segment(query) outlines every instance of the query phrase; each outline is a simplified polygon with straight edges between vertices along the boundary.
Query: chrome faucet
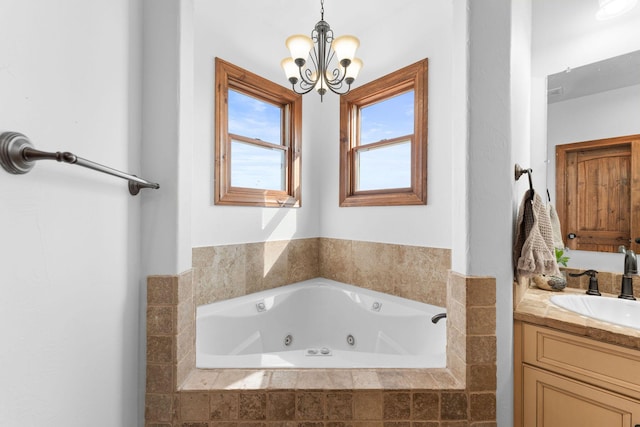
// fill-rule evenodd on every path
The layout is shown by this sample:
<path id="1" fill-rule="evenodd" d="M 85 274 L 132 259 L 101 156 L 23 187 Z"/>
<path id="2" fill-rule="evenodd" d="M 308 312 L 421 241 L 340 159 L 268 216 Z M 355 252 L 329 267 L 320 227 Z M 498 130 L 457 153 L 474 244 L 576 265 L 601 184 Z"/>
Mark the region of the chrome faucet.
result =
<path id="1" fill-rule="evenodd" d="M 624 273 L 622 279 L 621 290 L 619 298 L 632 300 L 636 299 L 633 294 L 633 276 L 638 275 L 637 260 L 636 255 L 633 250 L 625 249 L 623 247 L 619 250 L 625 254 L 624 263 Z"/>

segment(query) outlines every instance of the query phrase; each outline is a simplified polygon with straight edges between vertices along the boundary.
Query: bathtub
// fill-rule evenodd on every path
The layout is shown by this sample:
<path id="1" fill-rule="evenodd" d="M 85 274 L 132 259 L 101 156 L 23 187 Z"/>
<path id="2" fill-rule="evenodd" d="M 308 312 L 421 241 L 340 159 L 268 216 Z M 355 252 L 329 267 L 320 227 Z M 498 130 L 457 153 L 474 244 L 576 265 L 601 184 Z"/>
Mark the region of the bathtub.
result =
<path id="1" fill-rule="evenodd" d="M 437 315 L 445 313 L 444 308 L 357 287 L 322 278 L 318 278 L 198 307 L 196 323 L 196 367 L 201 368 L 429 368 L 446 367 L 446 319 Z"/>

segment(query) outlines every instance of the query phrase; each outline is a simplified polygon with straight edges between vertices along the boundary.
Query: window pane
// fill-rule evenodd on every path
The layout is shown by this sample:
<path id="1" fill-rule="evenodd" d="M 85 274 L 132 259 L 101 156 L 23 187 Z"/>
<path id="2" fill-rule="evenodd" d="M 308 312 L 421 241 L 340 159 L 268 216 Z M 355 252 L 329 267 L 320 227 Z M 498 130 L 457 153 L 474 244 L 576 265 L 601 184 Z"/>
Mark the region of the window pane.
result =
<path id="1" fill-rule="evenodd" d="M 404 93 L 360 109 L 361 126 L 360 131 L 360 145 L 364 145 L 370 143 L 412 134 L 414 133 L 414 90 Z"/>
<path id="2" fill-rule="evenodd" d="M 231 186 L 236 187 L 244 187 L 248 188 L 276 190 L 284 191 L 285 187 L 284 183 L 285 159 L 284 150 L 269 148 L 247 143 L 241 141 L 233 140 L 231 144 Z"/>
<path id="3" fill-rule="evenodd" d="M 369 149 L 357 150 L 358 176 L 356 180 L 356 189 L 360 191 L 369 190 L 400 188 L 407 188 L 411 187 L 411 140 Z"/>
<path id="4" fill-rule="evenodd" d="M 256 139 L 276 144 L 282 144 L 281 128 L 282 118 L 281 120 L 282 109 L 279 107 L 233 90 L 228 89 L 228 132 L 233 134 L 245 136 L 252 139 Z"/>

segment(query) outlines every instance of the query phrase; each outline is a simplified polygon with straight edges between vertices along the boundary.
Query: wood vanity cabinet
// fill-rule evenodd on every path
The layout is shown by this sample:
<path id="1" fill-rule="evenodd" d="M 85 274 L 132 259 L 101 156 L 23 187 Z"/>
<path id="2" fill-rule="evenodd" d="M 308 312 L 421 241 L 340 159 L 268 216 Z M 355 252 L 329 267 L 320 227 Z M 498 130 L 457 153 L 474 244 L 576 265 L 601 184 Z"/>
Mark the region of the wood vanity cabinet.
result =
<path id="1" fill-rule="evenodd" d="M 589 338 L 515 320 L 514 327 L 514 383 L 515 389 L 514 426 L 521 427 L 640 427 L 640 351 L 597 341 Z"/>

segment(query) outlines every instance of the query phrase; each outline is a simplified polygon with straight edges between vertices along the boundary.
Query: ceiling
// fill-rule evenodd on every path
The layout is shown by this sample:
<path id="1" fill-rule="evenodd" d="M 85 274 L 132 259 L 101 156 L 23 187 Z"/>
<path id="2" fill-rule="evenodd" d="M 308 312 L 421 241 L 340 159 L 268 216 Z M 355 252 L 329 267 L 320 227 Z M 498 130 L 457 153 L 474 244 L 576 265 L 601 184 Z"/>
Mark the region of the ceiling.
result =
<path id="1" fill-rule="evenodd" d="M 214 54 L 230 56 L 227 60 L 235 61 L 239 65 L 254 70 L 266 78 L 286 83 L 279 62 L 289 54 L 285 44 L 286 37 L 295 34 L 309 35 L 320 18 L 321 0 L 238 0 L 223 2 L 216 0 L 194 0 L 197 37 L 224 40 L 224 49 L 218 49 Z M 392 2 L 383 0 L 324 0 L 325 19 L 337 36 L 349 34 L 357 36 L 361 43 L 358 55 L 364 62 L 364 67 L 355 85 L 356 86 L 388 72 L 389 64 L 408 65 L 405 58 L 415 53 L 401 50 L 406 41 L 419 35 L 439 31 L 450 31 L 451 0 L 396 0 Z M 424 52 L 431 52 L 438 47 L 437 40 L 429 39 L 424 41 Z M 415 60 L 421 59 L 418 52 Z M 237 53 L 229 55 L 229 51 Z"/>
<path id="2" fill-rule="evenodd" d="M 533 48 L 542 48 L 552 45 L 560 40 L 570 40 L 591 33 L 606 29 L 610 27 L 628 24 L 635 25 L 640 25 L 640 4 L 623 16 L 611 20 L 599 21 L 594 18 L 599 6 L 597 0 L 532 0 L 534 23 L 541 23 L 550 31 L 544 31 L 544 27 L 534 29 L 535 35 Z"/>
<path id="3" fill-rule="evenodd" d="M 640 26 L 640 4 L 623 16 L 613 19 L 602 21 L 596 20 L 595 15 L 599 6 L 597 0 L 532 0 L 534 30 L 533 28 L 532 50 L 540 52 L 553 49 L 566 41 L 581 40 L 589 40 L 594 45 L 594 52 L 602 49 L 606 42 L 597 37 L 593 38 L 594 34 L 614 34 L 626 26 Z M 612 90 L 627 86 L 640 84 L 640 52 L 625 53 L 607 60 L 595 62 L 591 64 L 574 64 L 567 69 L 548 76 L 548 102 L 552 103 L 605 91 Z M 569 63 L 572 59 L 566 58 Z"/>

